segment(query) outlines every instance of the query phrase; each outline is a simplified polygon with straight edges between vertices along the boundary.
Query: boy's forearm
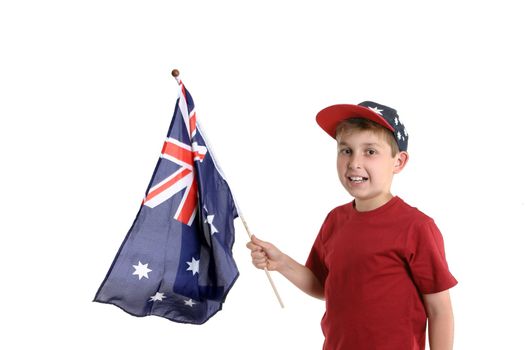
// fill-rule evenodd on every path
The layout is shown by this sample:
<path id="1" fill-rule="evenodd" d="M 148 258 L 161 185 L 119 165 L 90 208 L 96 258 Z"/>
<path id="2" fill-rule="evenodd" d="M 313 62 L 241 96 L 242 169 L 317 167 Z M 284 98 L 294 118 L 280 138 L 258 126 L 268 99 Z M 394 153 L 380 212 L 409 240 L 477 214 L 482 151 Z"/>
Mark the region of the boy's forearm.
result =
<path id="1" fill-rule="evenodd" d="M 321 284 L 311 270 L 296 261 L 288 256 L 286 256 L 284 262 L 278 271 L 291 282 L 300 289 L 307 294 L 313 297 L 324 300 L 324 292 L 323 288 Z"/>
<path id="2" fill-rule="evenodd" d="M 454 324 L 453 316 L 452 312 L 446 312 L 433 315 L 429 316 L 429 328 L 429 336 L 430 350 L 453 350 Z"/>

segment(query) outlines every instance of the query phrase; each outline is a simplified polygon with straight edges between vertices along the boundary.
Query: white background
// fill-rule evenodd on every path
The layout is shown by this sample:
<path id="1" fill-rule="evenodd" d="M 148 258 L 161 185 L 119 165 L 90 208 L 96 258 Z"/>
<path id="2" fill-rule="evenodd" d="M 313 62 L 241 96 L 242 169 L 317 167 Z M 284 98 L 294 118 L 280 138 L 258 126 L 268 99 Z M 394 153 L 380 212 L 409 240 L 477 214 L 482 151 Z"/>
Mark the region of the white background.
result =
<path id="1" fill-rule="evenodd" d="M 1 216 L 0 233 L 2 349 L 52 348 L 57 349 L 127 348 L 212 349 L 321 349 L 323 338 L 319 325 L 324 303 L 303 295 L 279 275 L 273 274 L 287 308 L 281 310 L 263 273 L 252 267 L 246 247 L 247 235 L 238 221 L 234 254 L 241 273 L 222 310 L 203 326 L 181 325 L 158 317 L 134 318 L 115 307 L 91 302 L 136 214 L 160 152 L 174 108 L 176 84 L 169 72 L 175 67 L 196 101 L 198 116 L 253 232 L 272 242 L 297 260 L 304 261 L 327 211 L 350 200 L 335 176 L 335 143 L 318 128 L 313 119 L 318 110 L 333 103 L 356 103 L 370 99 L 396 108 L 410 133 L 410 161 L 405 171 L 396 178 L 393 191 L 434 218 L 444 235 L 449 265 L 460 284 L 452 290 L 456 324 L 456 349 L 523 349 L 524 279 L 524 111 L 525 54 L 523 48 L 523 11 L 512 1 L 317 1 L 19 1 L 0 4 L 0 88 Z"/>

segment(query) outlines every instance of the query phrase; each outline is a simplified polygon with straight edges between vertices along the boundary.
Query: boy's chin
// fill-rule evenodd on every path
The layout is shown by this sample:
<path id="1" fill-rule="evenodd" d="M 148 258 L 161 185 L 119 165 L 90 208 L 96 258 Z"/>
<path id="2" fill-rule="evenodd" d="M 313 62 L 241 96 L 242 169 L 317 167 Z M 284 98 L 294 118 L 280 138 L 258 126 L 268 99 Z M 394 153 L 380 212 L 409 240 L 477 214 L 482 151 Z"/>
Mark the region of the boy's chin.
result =
<path id="1" fill-rule="evenodd" d="M 365 200 L 370 197 L 372 197 L 368 192 L 361 188 L 355 188 L 355 186 L 350 186 L 346 185 L 348 186 L 344 186 L 347 192 L 355 199 L 360 199 Z"/>

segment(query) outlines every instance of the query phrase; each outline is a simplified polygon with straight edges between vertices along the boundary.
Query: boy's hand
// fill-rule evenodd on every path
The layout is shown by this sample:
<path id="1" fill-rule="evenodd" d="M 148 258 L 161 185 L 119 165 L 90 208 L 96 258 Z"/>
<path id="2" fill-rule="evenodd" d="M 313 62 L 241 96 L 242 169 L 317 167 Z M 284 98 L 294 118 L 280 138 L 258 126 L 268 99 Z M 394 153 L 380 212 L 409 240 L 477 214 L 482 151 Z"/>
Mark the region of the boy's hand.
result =
<path id="1" fill-rule="evenodd" d="M 271 271 L 278 270 L 284 259 L 284 254 L 271 243 L 260 240 L 253 235 L 252 234 L 251 241 L 246 244 L 247 248 L 251 250 L 252 262 L 255 267 L 262 269 L 266 268 Z"/>
<path id="2" fill-rule="evenodd" d="M 251 240 L 246 246 L 251 250 L 252 261 L 255 267 L 262 269 L 266 268 L 271 271 L 277 271 L 279 272 L 301 290 L 314 297 L 324 300 L 324 288 L 310 269 L 294 260 L 287 255 L 283 253 L 272 244 L 268 242 L 263 241 L 252 235 Z"/>

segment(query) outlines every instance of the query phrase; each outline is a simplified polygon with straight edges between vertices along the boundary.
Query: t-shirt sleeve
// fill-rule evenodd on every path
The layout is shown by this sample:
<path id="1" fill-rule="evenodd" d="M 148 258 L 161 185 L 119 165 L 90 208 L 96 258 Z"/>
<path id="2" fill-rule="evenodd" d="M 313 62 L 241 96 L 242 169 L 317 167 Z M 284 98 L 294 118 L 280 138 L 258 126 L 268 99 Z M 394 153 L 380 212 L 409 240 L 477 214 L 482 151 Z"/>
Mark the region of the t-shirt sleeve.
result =
<path id="1" fill-rule="evenodd" d="M 321 227 L 320 231 L 317 236 L 315 240 L 307 260 L 305 266 L 309 268 L 317 278 L 324 288 L 326 279 L 328 274 L 328 270 L 324 261 L 325 253 L 323 242 L 323 234 L 326 229 L 328 217 Z"/>
<path id="2" fill-rule="evenodd" d="M 457 281 L 449 270 L 445 255 L 444 243 L 442 235 L 432 219 L 430 221 L 416 225 L 410 230 L 407 248 L 407 257 L 409 266 L 414 282 L 419 290 L 423 294 L 428 294 L 437 293 L 448 289 L 456 285 Z"/>

